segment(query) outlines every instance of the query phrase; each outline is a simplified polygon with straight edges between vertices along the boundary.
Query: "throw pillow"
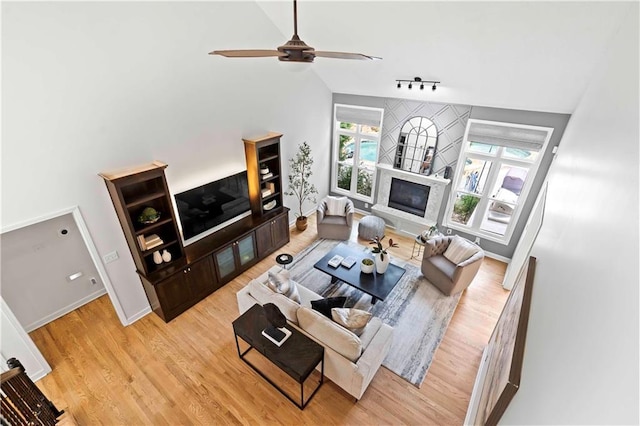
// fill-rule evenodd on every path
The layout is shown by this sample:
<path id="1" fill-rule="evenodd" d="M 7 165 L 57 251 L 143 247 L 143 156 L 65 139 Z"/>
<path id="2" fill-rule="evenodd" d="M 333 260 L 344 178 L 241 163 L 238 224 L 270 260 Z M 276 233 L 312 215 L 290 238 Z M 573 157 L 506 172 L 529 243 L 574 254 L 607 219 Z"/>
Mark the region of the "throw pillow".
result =
<path id="1" fill-rule="evenodd" d="M 475 254 L 478 250 L 474 244 L 463 238 L 455 235 L 445 252 L 443 254 L 445 258 L 446 258 L 456 265 L 468 259 Z"/>
<path id="2" fill-rule="evenodd" d="M 332 315 L 331 312 L 332 308 L 342 308 L 346 302 L 347 297 L 333 297 L 329 298 L 311 301 L 312 309 L 324 315 L 330 319 L 332 319 Z"/>
<path id="3" fill-rule="evenodd" d="M 347 197 L 341 197 L 327 196 L 325 200 L 327 205 L 327 210 L 326 215 L 342 216 L 346 216 L 346 211 L 345 213 L 347 202 Z"/>
<path id="4" fill-rule="evenodd" d="M 277 273 L 269 270 L 267 285 L 274 292 L 282 294 L 300 304 L 300 298 L 296 283 L 296 282 L 290 279 L 290 271 L 284 269 Z"/>
<path id="5" fill-rule="evenodd" d="M 365 328 L 372 316 L 372 314 L 366 311 L 352 308 L 333 308 L 331 310 L 332 318 L 335 322 L 351 331 L 358 336 L 362 334 Z"/>

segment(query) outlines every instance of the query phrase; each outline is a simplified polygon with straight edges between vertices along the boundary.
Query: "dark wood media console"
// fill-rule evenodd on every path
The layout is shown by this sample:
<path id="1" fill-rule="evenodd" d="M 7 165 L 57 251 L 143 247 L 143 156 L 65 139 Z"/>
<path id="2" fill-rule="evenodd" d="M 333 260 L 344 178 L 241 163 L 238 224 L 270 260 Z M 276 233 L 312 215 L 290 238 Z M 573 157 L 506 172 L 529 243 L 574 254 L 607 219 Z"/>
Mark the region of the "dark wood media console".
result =
<path id="1" fill-rule="evenodd" d="M 160 317 L 167 322 L 174 318 L 230 281 L 282 246 L 289 242 L 289 231 L 288 208 L 284 207 L 261 217 L 249 216 L 184 248 L 185 257 L 181 261 L 147 275 L 137 270 L 152 308 Z M 259 242 L 265 232 L 276 237 L 261 249 Z"/>
<path id="2" fill-rule="evenodd" d="M 270 254 L 290 241 L 289 230 L 288 208 L 282 205 L 281 163 L 279 146 L 280 134 L 271 133 L 263 137 L 253 140 L 244 139 L 247 162 L 249 193 L 252 215 L 241 219 L 212 234 L 184 248 L 179 232 L 164 171 L 167 165 L 156 161 L 146 165 L 114 172 L 99 173 L 104 179 L 150 305 L 154 312 L 167 322 L 197 303 Z M 137 218 L 145 207 L 151 207 L 160 212 L 160 218 L 154 223 L 140 223 Z M 156 251 L 167 251 L 171 256 L 170 260 L 156 264 L 153 257 Z M 270 168 L 270 176 L 261 176 L 259 170 L 261 164 Z M 148 249 L 147 241 L 160 240 L 160 245 Z M 270 191 L 266 195 L 261 192 L 266 188 Z"/>

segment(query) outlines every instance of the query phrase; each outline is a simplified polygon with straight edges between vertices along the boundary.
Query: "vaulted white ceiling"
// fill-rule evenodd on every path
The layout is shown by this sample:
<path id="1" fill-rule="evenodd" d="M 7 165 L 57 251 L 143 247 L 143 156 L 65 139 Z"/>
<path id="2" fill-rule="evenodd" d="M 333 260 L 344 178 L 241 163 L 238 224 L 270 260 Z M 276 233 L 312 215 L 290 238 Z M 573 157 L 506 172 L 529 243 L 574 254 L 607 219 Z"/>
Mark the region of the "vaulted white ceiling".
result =
<path id="1" fill-rule="evenodd" d="M 317 58 L 311 67 L 333 92 L 531 110 L 569 113 L 573 112 L 608 44 L 630 7 L 630 3 L 598 2 L 478 2 L 316 1 L 300 0 L 298 4 L 298 33 L 303 41 L 318 50 L 355 52 L 383 57 L 382 61 L 367 62 Z M 274 48 L 289 39 L 293 33 L 292 1 L 257 1 L 258 4 L 283 35 L 282 40 L 256 39 L 254 48 Z M 397 89 L 395 79 L 411 79 L 416 76 L 442 82 L 437 91 Z"/>

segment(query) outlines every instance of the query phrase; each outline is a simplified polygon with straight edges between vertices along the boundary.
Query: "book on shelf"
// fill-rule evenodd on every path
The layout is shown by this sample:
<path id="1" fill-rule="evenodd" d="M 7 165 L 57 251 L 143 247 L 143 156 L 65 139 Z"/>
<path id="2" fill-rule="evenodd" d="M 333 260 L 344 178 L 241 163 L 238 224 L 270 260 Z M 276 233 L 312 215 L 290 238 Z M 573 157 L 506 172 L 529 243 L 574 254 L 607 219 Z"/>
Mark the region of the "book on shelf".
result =
<path id="1" fill-rule="evenodd" d="M 270 193 L 275 193 L 275 183 L 273 182 L 269 182 L 265 185 L 267 185 L 267 188 L 272 192 Z"/>
<path id="2" fill-rule="evenodd" d="M 152 243 L 148 243 L 147 246 L 147 250 L 149 250 L 156 247 L 160 246 L 165 243 L 161 240 L 158 240 Z"/>
<path id="3" fill-rule="evenodd" d="M 262 175 L 262 178 L 263 180 L 273 177 L 273 173 L 269 172 L 269 173 Z"/>
<path id="4" fill-rule="evenodd" d="M 143 251 L 144 250 L 148 250 L 161 245 L 164 244 L 163 240 L 156 234 L 152 234 L 146 237 L 142 235 L 138 237 L 138 241 Z"/>
<path id="5" fill-rule="evenodd" d="M 143 251 L 147 249 L 146 243 L 144 235 L 138 235 L 137 238 L 138 243 L 141 250 Z"/>
<path id="6" fill-rule="evenodd" d="M 267 188 L 263 188 L 261 191 L 262 197 L 266 197 L 272 194 L 272 192 L 271 190 Z"/>

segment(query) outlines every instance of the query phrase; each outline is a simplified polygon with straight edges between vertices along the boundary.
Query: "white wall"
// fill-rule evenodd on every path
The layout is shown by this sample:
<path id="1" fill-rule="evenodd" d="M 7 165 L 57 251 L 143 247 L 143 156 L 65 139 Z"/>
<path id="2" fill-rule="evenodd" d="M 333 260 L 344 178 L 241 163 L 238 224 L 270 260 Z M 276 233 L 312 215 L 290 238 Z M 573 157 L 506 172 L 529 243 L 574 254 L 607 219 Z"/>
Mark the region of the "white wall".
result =
<path id="1" fill-rule="evenodd" d="M 285 159 L 291 157 L 298 143 L 308 140 L 316 157 L 315 182 L 322 194 L 329 190 L 324 175 L 328 174 L 331 108 L 331 92 L 313 72 L 293 73 L 283 69 L 275 58 L 253 59 L 230 59 L 206 54 L 213 49 L 276 47 L 285 39 L 254 2 L 188 2 L 127 2 L 12 3 L 2 2 L 2 227 L 79 204 L 100 255 L 117 249 L 121 259 L 105 266 L 127 317 L 132 319 L 149 308 L 115 213 L 99 172 L 160 160 L 168 163 L 167 176 L 171 189 L 189 187 L 245 169 L 242 137 L 260 136 L 270 130 L 284 133 L 282 150 Z M 296 205 L 288 198 L 286 205 Z"/>
<path id="2" fill-rule="evenodd" d="M 638 361 L 639 315 L 638 234 L 639 95 L 638 80 L 638 3 L 634 3 L 618 34 L 611 41 L 609 52 L 600 60 L 601 68 L 592 81 L 570 121 L 551 172 L 543 226 L 531 252 L 538 258 L 521 385 L 502 419 L 502 424 L 639 424 Z"/>

